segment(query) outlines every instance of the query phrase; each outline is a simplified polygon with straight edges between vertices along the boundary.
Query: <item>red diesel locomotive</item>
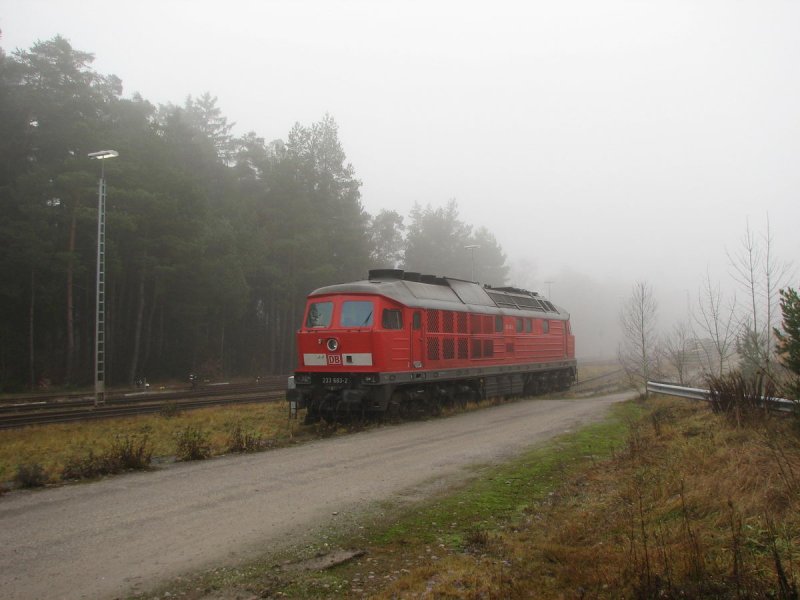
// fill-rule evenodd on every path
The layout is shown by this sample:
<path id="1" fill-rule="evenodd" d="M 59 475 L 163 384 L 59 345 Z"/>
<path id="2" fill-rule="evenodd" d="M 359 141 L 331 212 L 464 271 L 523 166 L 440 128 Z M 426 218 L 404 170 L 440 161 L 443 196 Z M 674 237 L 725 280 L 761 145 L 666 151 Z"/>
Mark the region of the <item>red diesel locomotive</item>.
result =
<path id="1" fill-rule="evenodd" d="M 350 415 L 437 412 L 444 405 L 485 398 L 530 395 L 568 388 L 575 380 L 577 367 L 568 313 L 535 293 L 510 287 L 494 288 L 463 280 L 412 273 L 394 269 L 371 270 L 367 280 L 324 287 L 313 291 L 308 297 L 303 324 L 297 334 L 298 363 L 290 398 L 298 402 L 298 408 L 308 408 L 306 422 L 343 419 Z"/>

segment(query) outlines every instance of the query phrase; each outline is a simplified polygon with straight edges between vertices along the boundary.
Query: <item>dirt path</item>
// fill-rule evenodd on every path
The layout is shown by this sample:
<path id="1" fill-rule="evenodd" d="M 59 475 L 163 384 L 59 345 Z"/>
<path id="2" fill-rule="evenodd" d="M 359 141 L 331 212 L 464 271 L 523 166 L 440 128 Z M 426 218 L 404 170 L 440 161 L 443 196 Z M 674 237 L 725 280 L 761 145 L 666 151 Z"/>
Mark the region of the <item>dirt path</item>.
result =
<path id="1" fill-rule="evenodd" d="M 282 545 L 354 512 L 369 503 L 422 489 L 434 479 L 450 481 L 467 475 L 466 467 L 498 461 L 579 424 L 601 418 L 612 403 L 626 398 L 624 394 L 584 400 L 535 400 L 512 403 L 443 419 L 394 426 L 264 453 L 225 457 L 201 463 L 181 463 L 155 472 L 127 475 L 89 484 L 10 494 L 0 499 L 0 588 L 4 599 L 59 598 L 113 598 L 148 589 L 158 583 L 198 569 L 241 561 Z"/>

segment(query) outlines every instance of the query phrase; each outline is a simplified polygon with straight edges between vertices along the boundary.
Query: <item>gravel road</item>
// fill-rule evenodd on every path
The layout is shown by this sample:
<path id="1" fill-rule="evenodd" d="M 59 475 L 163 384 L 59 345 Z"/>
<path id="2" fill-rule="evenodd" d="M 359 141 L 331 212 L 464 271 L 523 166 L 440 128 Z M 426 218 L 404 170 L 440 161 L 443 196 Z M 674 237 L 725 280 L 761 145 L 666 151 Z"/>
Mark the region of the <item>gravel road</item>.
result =
<path id="1" fill-rule="evenodd" d="M 446 418 L 387 427 L 258 454 L 229 456 L 198 463 L 180 463 L 152 472 L 125 475 L 93 483 L 28 492 L 15 492 L 0 498 L 0 592 L 5 599 L 65 598 L 113 598 L 147 590 L 163 581 L 204 568 L 239 562 L 285 545 L 338 519 L 349 518 L 372 502 L 422 494 L 436 482 L 449 483 L 469 475 L 469 466 L 499 462 L 541 441 L 581 424 L 601 418 L 611 404 L 628 397 L 621 394 L 583 400 L 533 400 L 516 402 Z"/>

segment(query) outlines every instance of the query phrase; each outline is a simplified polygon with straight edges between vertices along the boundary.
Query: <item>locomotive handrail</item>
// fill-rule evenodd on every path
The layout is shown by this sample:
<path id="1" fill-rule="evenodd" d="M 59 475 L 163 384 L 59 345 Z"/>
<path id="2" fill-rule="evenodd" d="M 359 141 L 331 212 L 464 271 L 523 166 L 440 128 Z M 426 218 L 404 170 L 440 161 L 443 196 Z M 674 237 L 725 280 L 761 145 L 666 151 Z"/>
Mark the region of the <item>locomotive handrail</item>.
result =
<path id="1" fill-rule="evenodd" d="M 647 381 L 647 390 L 650 392 L 698 400 L 711 401 L 711 394 L 710 390 L 681 386 L 676 384 L 661 382 Z M 789 412 L 796 409 L 800 404 L 796 401 L 784 398 L 760 397 L 761 404 L 769 405 L 775 409 L 782 412 Z"/>

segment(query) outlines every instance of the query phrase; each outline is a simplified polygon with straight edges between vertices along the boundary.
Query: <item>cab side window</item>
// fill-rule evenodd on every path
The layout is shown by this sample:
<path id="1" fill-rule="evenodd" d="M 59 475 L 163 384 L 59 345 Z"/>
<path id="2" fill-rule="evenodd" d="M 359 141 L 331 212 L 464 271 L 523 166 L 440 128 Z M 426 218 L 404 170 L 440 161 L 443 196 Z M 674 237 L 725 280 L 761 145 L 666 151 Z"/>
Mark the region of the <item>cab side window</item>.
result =
<path id="1" fill-rule="evenodd" d="M 397 309 L 383 309 L 382 316 L 382 328 L 391 330 L 402 329 L 403 325 L 402 318 L 402 312 Z"/>
<path id="2" fill-rule="evenodd" d="M 328 301 L 329 302 L 315 302 L 310 305 L 306 321 L 306 327 L 311 328 L 326 328 L 330 326 L 333 309 L 333 303 Z"/>

